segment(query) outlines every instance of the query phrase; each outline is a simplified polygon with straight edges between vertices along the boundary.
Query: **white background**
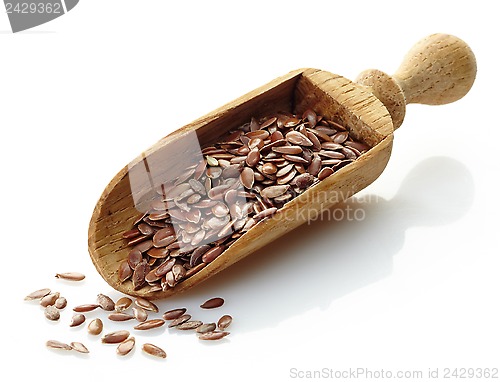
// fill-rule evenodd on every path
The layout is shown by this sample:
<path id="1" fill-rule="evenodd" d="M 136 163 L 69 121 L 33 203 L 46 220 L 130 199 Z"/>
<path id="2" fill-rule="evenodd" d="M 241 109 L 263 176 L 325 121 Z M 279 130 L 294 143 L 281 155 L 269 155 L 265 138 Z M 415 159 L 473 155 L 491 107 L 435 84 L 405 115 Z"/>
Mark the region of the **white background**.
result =
<path id="1" fill-rule="evenodd" d="M 439 368 L 440 381 L 446 368 L 500 368 L 499 246 L 498 149 L 500 138 L 498 118 L 498 20 L 491 1 L 420 1 L 403 6 L 401 1 L 190 2 L 108 0 L 100 1 L 82 0 L 70 13 L 24 33 L 11 34 L 6 14 L 0 14 L 0 85 L 2 241 L 2 374 L 18 380 L 157 380 L 298 380 L 294 371 L 364 368 L 374 371 L 427 370 Z M 301 67 L 322 68 L 354 80 L 359 72 L 372 66 L 393 74 L 410 45 L 435 31 L 454 34 L 468 42 L 476 54 L 479 72 L 473 88 L 463 100 L 440 107 L 409 105 L 404 125 L 397 131 L 391 161 L 379 179 L 342 208 L 363 209 L 365 220 L 322 221 L 296 230 L 186 294 L 159 303 L 161 311 L 186 305 L 195 317 L 210 322 L 227 312 L 235 317 L 229 338 L 219 343 L 200 343 L 194 334 L 177 333 L 163 328 L 146 334 L 134 333 L 138 346 L 151 341 L 167 350 L 167 360 L 155 360 L 136 349 L 126 360 L 116 356 L 114 346 L 101 345 L 98 338 L 90 338 L 84 327 L 68 328 L 73 306 L 94 301 L 97 292 L 119 297 L 97 274 L 87 253 L 87 228 L 95 203 L 111 178 L 139 153 L 170 132 L 274 78 Z M 30 291 L 47 286 L 67 297 L 69 304 L 58 323 L 47 322 L 37 304 L 22 301 Z M 44 348 L 46 339 L 84 342 L 91 351 L 90 355 L 64 354 Z M 54 273 L 73 270 L 86 273 L 86 280 L 78 284 L 55 280 Z M 225 297 L 226 305 L 218 310 L 202 312 L 197 305 L 213 295 Z M 105 323 L 105 332 L 133 325 Z M 106 317 L 102 312 L 92 312 L 87 317 Z"/>

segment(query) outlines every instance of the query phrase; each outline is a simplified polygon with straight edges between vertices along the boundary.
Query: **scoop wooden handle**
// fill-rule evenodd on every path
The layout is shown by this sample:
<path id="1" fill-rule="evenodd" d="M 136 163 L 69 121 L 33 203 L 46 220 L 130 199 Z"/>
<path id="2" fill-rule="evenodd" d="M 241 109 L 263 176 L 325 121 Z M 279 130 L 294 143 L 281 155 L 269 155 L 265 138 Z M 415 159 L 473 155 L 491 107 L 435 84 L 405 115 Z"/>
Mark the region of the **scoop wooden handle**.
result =
<path id="1" fill-rule="evenodd" d="M 453 102 L 465 96 L 473 85 L 477 70 L 475 57 L 470 47 L 463 41 L 455 36 L 444 34 L 433 34 L 421 40 L 408 52 L 396 73 L 392 76 L 375 69 L 366 70 L 359 75 L 356 82 L 367 87 L 386 107 L 391 115 L 395 130 L 402 124 L 405 114 L 406 104 L 415 103 L 434 105 L 440 105 Z"/>

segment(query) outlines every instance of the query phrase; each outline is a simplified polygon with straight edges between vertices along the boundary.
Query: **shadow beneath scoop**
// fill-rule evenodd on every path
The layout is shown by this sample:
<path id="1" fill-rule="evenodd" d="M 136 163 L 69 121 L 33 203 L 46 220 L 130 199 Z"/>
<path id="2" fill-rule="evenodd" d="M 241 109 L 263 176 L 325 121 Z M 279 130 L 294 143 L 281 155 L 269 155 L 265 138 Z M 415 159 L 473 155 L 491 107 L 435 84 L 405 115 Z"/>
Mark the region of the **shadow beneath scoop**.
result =
<path id="1" fill-rule="evenodd" d="M 471 174 L 464 164 L 446 157 L 433 157 L 421 162 L 411 170 L 402 183 L 394 198 L 387 200 L 371 194 L 353 198 L 323 213 L 323 219 L 301 226 L 191 290 L 165 301 L 170 306 L 190 302 L 195 306 L 210 297 L 220 296 L 226 299 L 226 304 L 212 313 L 214 317 L 232 313 L 235 321 L 229 331 L 245 332 L 275 326 L 290 317 L 317 308 L 326 309 L 334 300 L 384 278 L 392 273 L 393 257 L 399 253 L 404 243 L 406 230 L 416 226 L 432 226 L 450 224 L 465 215 L 472 203 L 474 196 L 474 182 Z"/>

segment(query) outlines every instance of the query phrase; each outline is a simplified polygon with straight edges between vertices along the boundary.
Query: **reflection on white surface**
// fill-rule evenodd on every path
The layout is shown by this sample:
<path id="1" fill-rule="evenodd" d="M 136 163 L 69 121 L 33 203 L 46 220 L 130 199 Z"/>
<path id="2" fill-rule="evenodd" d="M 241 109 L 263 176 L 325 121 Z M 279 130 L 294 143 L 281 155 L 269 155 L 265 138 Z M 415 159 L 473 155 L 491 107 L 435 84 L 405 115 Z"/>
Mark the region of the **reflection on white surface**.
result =
<path id="1" fill-rule="evenodd" d="M 212 278 L 193 290 L 173 299 L 181 301 L 186 298 L 201 300 L 203 296 L 220 294 L 229 291 L 231 295 L 238 296 L 238 301 L 233 301 L 238 310 L 239 331 L 252 331 L 275 326 L 291 317 L 316 308 L 325 309 L 335 300 L 389 276 L 392 271 L 394 257 L 399 255 L 405 239 L 405 232 L 412 227 L 441 225 L 452 223 L 466 214 L 474 199 L 474 181 L 466 166 L 450 158 L 435 157 L 426 160 L 413 168 L 402 182 L 396 195 L 390 201 L 368 194 L 353 198 L 337 208 L 354 211 L 362 208 L 366 214 L 364 220 L 320 221 L 300 227 Z"/>

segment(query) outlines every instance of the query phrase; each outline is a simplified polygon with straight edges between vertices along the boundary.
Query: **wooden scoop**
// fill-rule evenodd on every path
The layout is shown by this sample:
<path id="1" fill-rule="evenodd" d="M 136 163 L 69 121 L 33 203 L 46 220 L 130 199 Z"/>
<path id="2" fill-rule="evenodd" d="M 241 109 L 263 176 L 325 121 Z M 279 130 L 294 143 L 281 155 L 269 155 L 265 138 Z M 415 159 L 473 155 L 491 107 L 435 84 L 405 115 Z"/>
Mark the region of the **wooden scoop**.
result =
<path id="1" fill-rule="evenodd" d="M 404 120 L 406 103 L 420 103 L 438 105 L 456 101 L 468 92 L 475 80 L 476 64 L 474 54 L 466 43 L 452 35 L 434 34 L 420 41 L 410 50 L 398 71 L 392 77 L 378 70 L 369 70 L 362 73 L 355 83 L 341 76 L 317 69 L 306 68 L 293 71 L 235 100 L 163 138 L 118 173 L 105 189 L 95 208 L 89 227 L 89 252 L 95 267 L 108 284 L 122 293 L 154 299 L 164 298 L 191 288 L 309 220 L 315 218 L 322 211 L 345 200 L 371 183 L 381 174 L 390 158 L 394 132 Z M 150 291 L 149 286 L 135 291 L 130 281 L 120 282 L 118 278 L 118 267 L 131 250 L 121 236 L 125 231 L 130 230 L 138 216 L 150 207 L 146 207 L 155 194 L 154 188 L 172 176 L 183 172 L 182 159 L 194 146 L 203 147 L 213 143 L 233 129 L 249 121 L 253 117 L 260 117 L 283 111 L 301 114 L 309 108 L 330 120 L 335 115 L 345 122 L 351 136 L 371 147 L 367 152 L 286 204 L 272 218 L 261 221 L 242 236 L 205 268 L 166 291 Z"/>

